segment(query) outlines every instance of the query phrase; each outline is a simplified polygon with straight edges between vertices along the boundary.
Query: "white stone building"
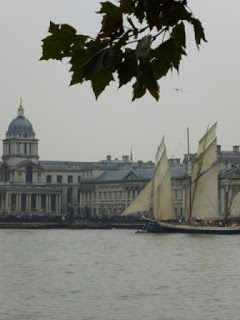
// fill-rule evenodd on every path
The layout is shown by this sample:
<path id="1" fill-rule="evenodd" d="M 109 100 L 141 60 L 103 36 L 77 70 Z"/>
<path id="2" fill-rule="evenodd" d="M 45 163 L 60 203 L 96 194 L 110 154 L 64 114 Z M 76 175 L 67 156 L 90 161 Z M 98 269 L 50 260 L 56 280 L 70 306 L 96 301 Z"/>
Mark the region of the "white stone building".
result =
<path id="1" fill-rule="evenodd" d="M 107 160 L 96 162 L 49 161 L 40 161 L 38 153 L 38 141 L 35 137 L 35 133 L 31 123 L 24 115 L 24 110 L 21 102 L 20 104 L 17 117 L 11 121 L 6 133 L 6 137 L 3 141 L 3 149 L 2 162 L 0 162 L 0 214 L 28 214 L 33 213 L 42 214 L 67 213 L 78 214 L 88 208 L 87 204 L 90 198 L 92 202 L 96 202 L 99 196 L 98 193 L 91 195 L 82 191 L 80 184 L 96 180 L 105 172 L 123 172 L 123 170 L 131 170 L 133 166 L 141 168 L 151 168 L 153 164 L 136 163 L 132 161 L 131 156 L 123 156 L 121 160 L 116 159 L 112 161 L 111 156 L 107 156 Z M 110 189 L 113 184 L 109 184 Z"/>
<path id="2" fill-rule="evenodd" d="M 25 117 L 22 103 L 20 103 L 17 117 L 11 121 L 3 141 L 3 149 L 2 162 L 0 162 L 0 215 L 14 214 L 15 215 L 36 213 L 44 215 L 68 213 L 75 215 L 85 215 L 99 216 L 119 214 L 132 202 L 151 178 L 153 174 L 154 166 L 152 162 L 144 163 L 140 161 L 134 162 L 131 156 L 123 156 L 121 160 L 112 160 L 110 154 L 104 161 L 94 162 L 50 161 L 40 161 L 38 153 L 38 143 L 31 122 Z M 221 213 L 225 212 L 226 206 L 230 201 L 240 190 L 240 151 L 239 146 L 234 146 L 232 151 L 221 151 L 220 145 L 218 149 L 219 169 L 219 208 Z M 186 179 L 186 155 L 183 162 L 178 159 L 170 160 L 172 176 L 172 193 L 176 214 L 179 215 L 185 211 Z M 191 162 L 194 162 L 194 155 L 191 155 Z"/>

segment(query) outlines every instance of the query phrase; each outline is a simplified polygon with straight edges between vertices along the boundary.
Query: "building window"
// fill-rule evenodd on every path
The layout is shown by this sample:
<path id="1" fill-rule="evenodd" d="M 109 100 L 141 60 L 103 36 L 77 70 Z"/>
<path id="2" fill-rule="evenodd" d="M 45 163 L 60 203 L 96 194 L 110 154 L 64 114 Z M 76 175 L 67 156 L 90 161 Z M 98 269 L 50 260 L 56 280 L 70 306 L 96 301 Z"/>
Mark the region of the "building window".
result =
<path id="1" fill-rule="evenodd" d="M 62 183 L 62 175 L 58 175 L 57 178 L 57 183 Z"/>
<path id="2" fill-rule="evenodd" d="M 68 177 L 68 183 L 73 183 L 73 177 L 74 176 L 70 175 Z"/>
<path id="3" fill-rule="evenodd" d="M 51 183 L 52 181 L 52 176 L 51 175 L 47 175 L 46 183 L 47 181 L 47 183 Z"/>
<path id="4" fill-rule="evenodd" d="M 26 171 L 26 182 L 28 183 L 32 183 L 32 167 L 31 166 L 27 166 Z"/>
<path id="5" fill-rule="evenodd" d="M 78 189 L 78 203 L 80 203 L 80 189 Z"/>
<path id="6" fill-rule="evenodd" d="M 81 181 L 81 176 L 78 176 L 78 183 L 82 182 Z"/>
<path id="7" fill-rule="evenodd" d="M 67 195 L 67 201 L 68 203 L 72 203 L 72 195 L 73 191 L 72 193 L 72 188 L 68 188 Z"/>

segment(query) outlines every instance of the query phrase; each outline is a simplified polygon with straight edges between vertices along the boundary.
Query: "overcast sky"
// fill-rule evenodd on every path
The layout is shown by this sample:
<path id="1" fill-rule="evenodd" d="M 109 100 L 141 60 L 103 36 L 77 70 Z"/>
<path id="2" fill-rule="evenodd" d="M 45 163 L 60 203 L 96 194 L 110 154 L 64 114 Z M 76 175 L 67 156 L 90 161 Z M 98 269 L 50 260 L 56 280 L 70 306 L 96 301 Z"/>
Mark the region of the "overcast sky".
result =
<path id="1" fill-rule="evenodd" d="M 213 0 L 189 1 L 189 5 L 196 17 L 202 21 L 208 42 L 197 49 L 192 38 L 188 42 L 188 56 L 182 62 L 179 75 L 175 74 L 161 81 L 161 97 L 158 103 L 148 94 L 141 100 L 131 102 L 131 85 L 119 90 L 115 84 L 110 85 L 96 102 L 89 84 L 69 87 L 70 77 L 68 62 L 39 61 L 41 54 L 41 39 L 46 37 L 50 20 L 56 23 L 68 23 L 75 27 L 79 33 L 94 35 L 99 31 L 100 16 L 95 13 L 100 7 L 98 0 L 85 1 L 81 0 L 44 0 L 40 1 L 26 0 L 0 0 L 1 6 L 0 18 L 1 40 L 0 63 L 1 98 L 0 137 L 4 139 L 10 121 L 16 117 L 20 99 L 22 98 L 26 116 L 32 123 L 39 142 L 39 155 L 41 160 L 99 161 L 109 154 L 116 158 L 129 154 L 132 146 L 134 160 L 153 160 L 158 146 L 163 135 L 165 136 L 169 157 L 182 157 L 186 150 L 185 136 L 186 128 L 190 127 L 191 153 L 196 151 L 198 141 L 205 132 L 208 126 L 218 121 L 218 143 L 226 150 L 232 149 L 232 145 L 240 144 L 239 80 L 240 68 L 239 18 L 240 6 L 239 0 L 221 1 Z M 173 88 L 181 88 L 178 92 Z M 2 155 L 2 144 L 0 151 Z"/>

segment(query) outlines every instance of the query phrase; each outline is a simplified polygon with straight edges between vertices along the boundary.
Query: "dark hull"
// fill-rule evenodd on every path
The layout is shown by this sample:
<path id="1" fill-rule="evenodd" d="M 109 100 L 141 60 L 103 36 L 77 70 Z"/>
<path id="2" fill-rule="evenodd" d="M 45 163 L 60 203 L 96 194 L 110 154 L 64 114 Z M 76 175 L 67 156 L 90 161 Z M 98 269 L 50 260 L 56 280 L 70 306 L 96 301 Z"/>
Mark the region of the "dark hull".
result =
<path id="1" fill-rule="evenodd" d="M 163 223 L 151 220 L 150 221 L 146 221 L 146 223 L 145 230 L 150 233 L 175 233 L 196 234 L 214 234 L 225 235 L 223 234 L 229 235 L 240 234 L 240 226 L 227 226 L 223 227 L 211 226 L 184 225 L 186 224 L 181 225 L 168 223 Z"/>

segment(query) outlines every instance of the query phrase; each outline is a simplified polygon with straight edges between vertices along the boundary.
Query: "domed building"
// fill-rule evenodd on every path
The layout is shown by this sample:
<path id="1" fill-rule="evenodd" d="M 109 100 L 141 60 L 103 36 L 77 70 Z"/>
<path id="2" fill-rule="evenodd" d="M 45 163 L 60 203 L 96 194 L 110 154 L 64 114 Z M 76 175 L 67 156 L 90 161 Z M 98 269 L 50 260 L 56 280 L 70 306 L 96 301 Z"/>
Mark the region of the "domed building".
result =
<path id="1" fill-rule="evenodd" d="M 32 123 L 25 117 L 22 102 L 20 102 L 17 115 L 9 124 L 3 144 L 2 162 L 0 162 L 0 216 L 9 215 L 35 214 L 42 215 L 49 215 L 70 213 L 82 216 L 107 216 L 120 213 L 134 200 L 151 178 L 153 174 L 154 166 L 152 162 L 144 163 L 140 161 L 134 163 L 132 153 L 130 157 L 125 155 L 120 159 L 113 159 L 108 154 L 106 160 L 95 162 L 57 161 L 45 161 L 39 160 L 38 149 L 38 144 Z M 225 211 L 226 205 L 226 183 L 228 190 L 229 197 L 236 197 L 240 192 L 240 146 L 234 146 L 232 151 L 222 151 L 218 145 L 219 173 L 220 187 L 219 192 L 220 196 L 219 201 L 221 213 Z M 172 177 L 172 190 L 175 209 L 177 214 L 184 212 L 184 186 L 185 182 L 184 175 L 184 165 L 187 161 L 181 162 L 179 158 L 170 161 Z M 240 215 L 240 199 L 239 204 L 234 210 L 235 214 Z"/>
<path id="2" fill-rule="evenodd" d="M 2 158 L 5 162 L 6 165 L 10 166 L 14 166 L 22 161 L 27 160 L 32 162 L 36 164 L 38 163 L 38 141 L 35 137 L 35 133 L 33 127 L 31 123 L 24 115 L 24 110 L 21 101 L 18 111 L 18 116 L 14 119 L 11 122 L 6 133 L 6 138 L 3 142 L 3 154 Z"/>
<path id="3" fill-rule="evenodd" d="M 141 162 L 137 163 L 133 161 L 132 154 L 129 156 L 124 155 L 121 160 L 117 159 L 112 159 L 109 154 L 105 160 L 97 162 L 53 161 L 40 161 L 38 153 L 38 139 L 36 139 L 32 123 L 25 117 L 22 102 L 20 102 L 17 117 L 12 120 L 9 124 L 3 144 L 3 149 L 2 162 L 0 162 L 0 215 L 17 214 L 15 215 L 28 214 L 39 214 L 43 215 L 69 213 L 76 215 L 80 215 L 91 214 L 95 216 L 100 214 L 119 213 L 124 210 L 151 178 L 152 172 L 153 164 L 145 164 Z"/>
<path id="4" fill-rule="evenodd" d="M 6 137 L 3 141 L 3 152 L 2 159 L 3 161 L 0 165 L 0 213 L 8 214 L 11 213 L 24 213 L 59 212 L 61 207 L 61 187 L 47 185 L 45 182 L 45 171 L 39 162 L 38 149 L 38 141 L 35 137 L 35 133 L 31 122 L 25 117 L 22 102 L 20 104 L 17 117 L 10 122 L 6 133 Z"/>

